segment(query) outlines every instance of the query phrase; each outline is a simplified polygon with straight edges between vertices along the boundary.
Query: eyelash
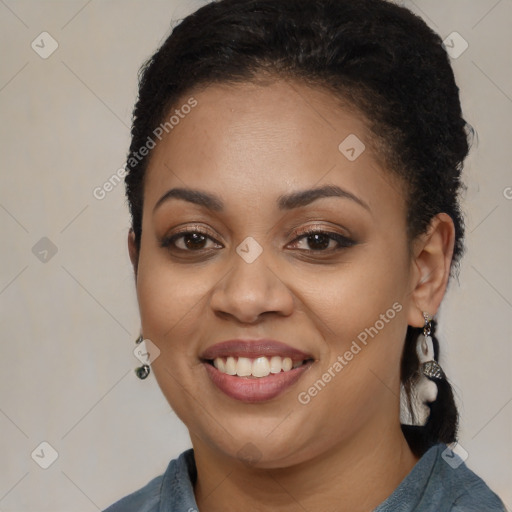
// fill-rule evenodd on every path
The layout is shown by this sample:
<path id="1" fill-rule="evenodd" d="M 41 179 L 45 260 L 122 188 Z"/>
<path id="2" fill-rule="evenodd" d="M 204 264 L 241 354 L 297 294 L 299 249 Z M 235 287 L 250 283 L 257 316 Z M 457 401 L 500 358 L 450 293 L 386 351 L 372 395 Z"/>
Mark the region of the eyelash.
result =
<path id="1" fill-rule="evenodd" d="M 174 234 L 164 238 L 161 242 L 161 248 L 167 248 L 172 249 L 172 247 L 177 240 L 184 237 L 188 235 L 198 234 L 208 238 L 218 244 L 218 242 L 212 237 L 211 237 L 209 232 L 199 226 L 195 226 L 194 228 L 185 228 Z M 199 251 L 188 251 L 184 249 L 176 248 L 178 250 L 190 252 L 201 252 Z"/>
<path id="2" fill-rule="evenodd" d="M 327 231 L 325 229 L 317 228 L 307 227 L 301 229 L 295 233 L 295 239 L 290 243 L 295 243 L 310 236 L 317 235 L 326 235 L 330 240 L 334 240 L 338 245 L 336 248 L 323 250 L 311 250 L 313 249 L 305 250 L 303 249 L 300 251 L 312 254 L 329 253 L 336 252 L 355 245 L 355 241 L 345 236 L 335 232 Z"/>
<path id="3" fill-rule="evenodd" d="M 338 242 L 338 248 L 321 250 L 305 249 L 299 249 L 302 253 L 317 254 L 327 254 L 339 251 L 343 249 L 348 248 L 356 244 L 356 242 L 345 236 L 338 233 L 316 228 L 307 227 L 302 229 L 295 233 L 295 238 L 291 243 L 293 244 L 314 235 L 325 235 L 331 240 Z M 188 235 L 199 234 L 211 240 L 217 244 L 220 243 L 207 233 L 209 232 L 198 226 L 192 229 L 188 228 L 163 239 L 161 243 L 162 248 L 172 249 L 175 242 L 180 239 Z M 178 248 L 174 246 L 178 251 L 189 252 L 191 253 L 212 250 L 210 249 L 198 249 L 197 251 Z"/>

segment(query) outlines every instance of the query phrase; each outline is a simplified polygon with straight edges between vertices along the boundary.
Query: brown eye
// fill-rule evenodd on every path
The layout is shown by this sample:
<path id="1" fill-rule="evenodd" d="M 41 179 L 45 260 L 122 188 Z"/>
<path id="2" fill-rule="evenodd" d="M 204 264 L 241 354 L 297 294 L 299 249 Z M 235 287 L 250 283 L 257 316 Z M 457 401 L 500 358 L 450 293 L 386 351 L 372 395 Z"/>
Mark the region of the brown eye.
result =
<path id="1" fill-rule="evenodd" d="M 222 248 L 222 245 L 207 234 L 197 230 L 183 231 L 165 238 L 161 243 L 161 247 L 171 250 L 176 250 L 186 252 L 197 252 L 205 250 L 209 250 L 215 248 Z"/>
<path id="2" fill-rule="evenodd" d="M 311 253 L 315 252 L 318 253 L 322 252 L 327 253 L 335 252 L 342 249 L 350 247 L 356 244 L 356 242 L 338 233 L 319 230 L 317 229 L 306 229 L 299 233 L 299 235 L 292 243 L 292 248 Z"/>
<path id="3" fill-rule="evenodd" d="M 184 244 L 188 250 L 192 250 L 203 249 L 207 241 L 207 237 L 201 234 L 197 233 L 192 233 L 182 236 Z"/>
<path id="4" fill-rule="evenodd" d="M 324 250 L 328 248 L 330 244 L 331 240 L 328 235 L 321 233 L 315 233 L 307 237 L 307 242 L 310 249 L 315 250 Z"/>

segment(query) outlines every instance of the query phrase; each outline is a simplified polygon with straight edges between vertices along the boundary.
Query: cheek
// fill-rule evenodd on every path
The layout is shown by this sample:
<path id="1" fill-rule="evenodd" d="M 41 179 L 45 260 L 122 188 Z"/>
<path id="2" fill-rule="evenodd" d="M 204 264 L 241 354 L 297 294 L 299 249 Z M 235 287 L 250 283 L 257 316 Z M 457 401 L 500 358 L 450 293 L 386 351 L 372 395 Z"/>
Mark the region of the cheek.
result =
<path id="1" fill-rule="evenodd" d="M 150 249 L 146 253 L 142 249 L 139 263 L 137 281 L 137 293 L 144 337 L 149 339 L 159 347 L 160 354 L 153 362 L 151 368 L 164 395 L 175 412 L 187 425 L 194 424 L 197 418 L 201 416 L 201 409 L 197 410 L 195 400 L 190 401 L 190 396 L 201 396 L 197 383 L 204 379 L 204 370 L 197 358 L 197 342 L 201 337 L 201 327 L 204 321 L 201 314 L 211 286 L 208 276 L 185 270 L 176 265 L 171 265 L 158 249 Z M 183 392 L 184 388 L 188 389 L 188 393 Z"/>
<path id="2" fill-rule="evenodd" d="M 154 340 L 157 345 L 161 345 L 162 352 L 169 344 L 176 348 L 181 343 L 191 338 L 198 329 L 200 312 L 209 293 L 211 285 L 207 276 L 203 273 L 197 273 L 184 269 L 177 265 L 171 265 L 160 252 L 152 249 L 146 252 L 142 249 L 139 264 L 137 283 L 137 292 L 144 336 Z"/>
<path id="3" fill-rule="evenodd" d="M 321 389 L 310 405 L 319 412 L 326 403 L 333 405 L 333 410 L 341 411 L 338 416 L 350 410 L 350 416 L 356 418 L 359 413 L 367 417 L 368 412 L 378 406 L 381 397 L 386 402 L 386 394 L 393 395 L 389 390 L 398 387 L 401 354 L 407 327 L 405 311 L 408 294 L 408 254 L 405 242 L 401 251 L 397 251 L 391 256 L 383 257 L 384 250 L 370 250 L 366 248 L 345 267 L 317 281 L 317 285 L 306 302 L 315 313 L 318 329 L 322 331 L 326 342 L 319 370 L 306 380 L 303 391 L 308 392 L 307 387 L 312 386 Z"/>
<path id="4" fill-rule="evenodd" d="M 376 324 L 380 334 L 389 333 L 392 338 L 402 320 L 396 321 L 398 309 L 405 309 L 405 302 L 408 292 L 407 252 L 404 243 L 404 249 L 395 251 L 392 255 L 385 255 L 385 248 L 362 248 L 355 252 L 353 258 L 335 271 L 320 277 L 318 273 L 313 280 L 317 283 L 314 289 L 309 286 L 309 298 L 305 300 L 324 324 L 326 331 L 333 339 L 339 334 L 339 348 Z M 307 291 L 311 276 L 304 276 L 301 288 Z"/>

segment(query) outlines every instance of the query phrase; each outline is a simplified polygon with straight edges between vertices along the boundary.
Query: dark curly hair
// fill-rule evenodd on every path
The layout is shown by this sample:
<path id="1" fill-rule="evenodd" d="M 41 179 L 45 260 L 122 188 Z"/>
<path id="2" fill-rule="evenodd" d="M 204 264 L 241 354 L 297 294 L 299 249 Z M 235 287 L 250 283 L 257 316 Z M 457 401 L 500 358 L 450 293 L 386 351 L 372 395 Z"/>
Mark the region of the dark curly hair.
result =
<path id="1" fill-rule="evenodd" d="M 325 89 L 360 113 L 367 124 L 373 146 L 389 171 L 399 177 L 406 197 L 408 236 L 411 241 L 426 231 L 434 215 L 445 211 L 452 218 L 455 226 L 455 244 L 452 268 L 456 267 L 463 250 L 464 225 L 459 203 L 462 165 L 469 149 L 467 126 L 462 116 L 458 90 L 447 54 L 438 35 L 409 10 L 384 0 L 220 0 L 204 6 L 178 24 L 161 47 L 141 69 L 139 96 L 134 111 L 131 146 L 127 162 L 126 188 L 136 245 L 140 249 L 145 171 L 152 151 L 140 152 L 153 139 L 156 128 L 162 124 L 187 93 L 214 83 L 256 82 L 263 79 L 289 79 Z M 458 416 L 450 384 L 444 379 L 438 385 L 440 392 L 426 425 L 417 429 L 403 426 L 404 432 L 413 451 L 419 455 L 436 442 L 453 442 L 456 438 Z M 418 376 L 419 364 L 414 347 L 422 330 L 409 326 L 402 361 L 401 381 L 407 390 Z M 436 358 L 439 354 L 439 344 L 434 337 Z"/>

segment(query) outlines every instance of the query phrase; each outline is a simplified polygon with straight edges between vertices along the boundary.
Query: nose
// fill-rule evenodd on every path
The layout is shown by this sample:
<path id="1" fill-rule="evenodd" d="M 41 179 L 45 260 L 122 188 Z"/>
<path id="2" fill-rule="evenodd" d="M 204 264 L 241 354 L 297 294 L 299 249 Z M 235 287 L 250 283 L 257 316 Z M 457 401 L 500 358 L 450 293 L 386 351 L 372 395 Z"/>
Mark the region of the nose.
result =
<path id="1" fill-rule="evenodd" d="M 241 323 L 248 324 L 258 323 L 262 317 L 272 313 L 279 316 L 289 316 L 293 311 L 294 302 L 292 292 L 280 278 L 278 271 L 269 267 L 269 263 L 263 254 L 253 262 L 247 262 L 235 252 L 230 261 L 231 269 L 224 278 L 218 282 L 211 296 L 210 305 L 217 316 L 232 318 Z"/>

